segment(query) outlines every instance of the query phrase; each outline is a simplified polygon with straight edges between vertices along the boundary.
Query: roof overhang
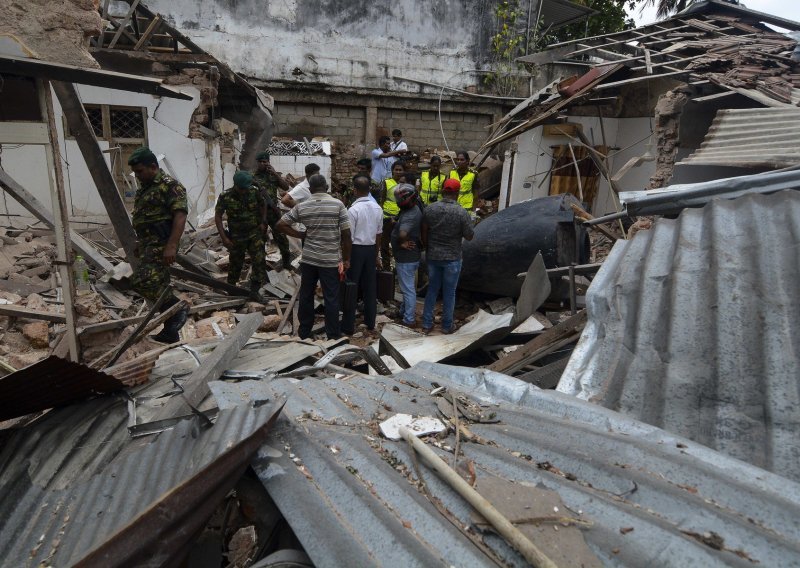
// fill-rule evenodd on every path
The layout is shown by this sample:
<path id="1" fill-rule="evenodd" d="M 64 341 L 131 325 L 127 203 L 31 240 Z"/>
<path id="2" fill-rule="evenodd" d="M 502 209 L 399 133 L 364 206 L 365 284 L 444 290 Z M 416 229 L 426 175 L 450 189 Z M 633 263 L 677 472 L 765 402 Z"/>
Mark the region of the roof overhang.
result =
<path id="1" fill-rule="evenodd" d="M 192 100 L 191 96 L 163 85 L 159 79 L 102 70 L 85 68 L 62 64 L 24 57 L 0 54 L 0 73 L 5 73 L 80 84 L 96 86 L 186 100 Z"/>

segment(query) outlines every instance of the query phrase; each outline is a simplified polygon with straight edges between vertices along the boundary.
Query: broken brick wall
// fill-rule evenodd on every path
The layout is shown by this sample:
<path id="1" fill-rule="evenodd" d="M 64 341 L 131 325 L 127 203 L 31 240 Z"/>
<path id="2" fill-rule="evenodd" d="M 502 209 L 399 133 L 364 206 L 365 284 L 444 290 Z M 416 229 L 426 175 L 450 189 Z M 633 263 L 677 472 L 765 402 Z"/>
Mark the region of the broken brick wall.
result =
<path id="1" fill-rule="evenodd" d="M 162 77 L 165 84 L 172 86 L 190 85 L 200 90 L 200 99 L 198 105 L 193 114 L 189 126 L 189 138 L 204 138 L 204 134 L 200 131 L 200 126 L 210 128 L 213 115 L 213 109 L 218 103 L 218 95 L 220 72 L 213 66 L 207 69 L 183 68 Z"/>
<path id="2" fill-rule="evenodd" d="M 101 34 L 101 19 L 98 9 L 99 0 L 0 0 L 0 34 L 10 34 L 17 38 L 39 58 L 58 63 L 84 67 L 99 68 L 98 64 L 88 52 L 88 38 Z"/>

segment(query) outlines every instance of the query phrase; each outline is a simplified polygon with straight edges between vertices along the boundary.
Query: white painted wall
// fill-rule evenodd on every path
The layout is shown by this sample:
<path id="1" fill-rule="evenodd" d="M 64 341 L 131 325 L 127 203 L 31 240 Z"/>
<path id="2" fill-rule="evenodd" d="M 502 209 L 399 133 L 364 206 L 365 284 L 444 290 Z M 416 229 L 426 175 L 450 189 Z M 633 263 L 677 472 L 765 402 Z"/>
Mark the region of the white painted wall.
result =
<path id="1" fill-rule="evenodd" d="M 542 126 L 517 136 L 517 151 L 511 171 L 504 173 L 501 188 L 509 188 L 511 205 L 527 200 L 547 196 L 549 191 L 549 180 L 547 175 L 552 165 L 552 146 L 576 142 L 565 136 L 544 136 Z M 631 158 L 644 154 L 651 129 L 650 118 L 609 119 L 605 117 L 603 124 L 607 143 L 612 147 L 609 160 L 611 173 L 615 172 Z M 641 166 L 633 168 L 620 180 L 619 185 L 623 191 L 645 189 L 655 169 L 655 162 L 645 162 Z M 591 210 L 596 216 L 617 211 L 606 179 L 601 176 L 599 191 Z M 582 124 L 584 135 L 597 146 L 604 142 L 599 118 L 570 116 L 569 122 Z M 501 209 L 506 200 L 505 196 L 501 195 Z"/>
<path id="2" fill-rule="evenodd" d="M 188 139 L 189 121 L 199 99 L 199 91 L 190 85 L 178 89 L 194 98 L 190 101 L 162 98 L 149 95 L 88 86 L 78 86 L 79 95 L 85 104 L 103 104 L 146 108 L 149 146 L 157 154 L 166 156 L 160 165 L 172 174 L 186 187 L 190 211 L 189 219 L 193 222 L 201 212 L 214 204 L 215 196 L 231 183 L 233 168 L 222 169 L 219 144 L 216 140 Z M 54 94 L 56 122 L 62 152 L 66 195 L 70 208 L 71 219 L 75 222 L 85 221 L 108 222 L 104 207 L 75 140 L 64 140 L 62 110 Z M 25 146 L 16 148 L 11 145 L 3 145 L 2 165 L 11 176 L 47 206 L 51 206 L 43 146 Z M 0 204 L 0 218 L 8 213 L 28 216 L 27 212 L 5 193 Z M 108 142 L 99 142 L 102 149 L 108 149 Z M 105 154 L 107 163 L 111 163 L 109 155 Z"/>
<path id="3" fill-rule="evenodd" d="M 478 77 L 460 72 L 480 68 L 488 50 L 488 37 L 494 30 L 494 13 L 496 2 L 488 0 L 368 0 L 236 0 L 224 2 L 217 0 L 148 0 L 148 8 L 160 13 L 201 47 L 246 76 L 269 80 L 284 80 L 362 88 L 400 89 L 412 92 L 419 90 L 419 85 L 407 82 L 398 84 L 392 77 L 399 76 L 447 84 L 456 87 L 477 84 Z"/>

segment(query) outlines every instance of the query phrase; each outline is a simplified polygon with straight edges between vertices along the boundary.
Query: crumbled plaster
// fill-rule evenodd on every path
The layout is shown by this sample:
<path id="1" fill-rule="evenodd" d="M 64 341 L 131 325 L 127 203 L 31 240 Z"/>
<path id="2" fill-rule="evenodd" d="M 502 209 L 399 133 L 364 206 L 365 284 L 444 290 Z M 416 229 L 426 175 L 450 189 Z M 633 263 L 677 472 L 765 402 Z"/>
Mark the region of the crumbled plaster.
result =
<path id="1" fill-rule="evenodd" d="M 656 171 L 650 179 L 648 189 L 654 189 L 666 186 L 674 173 L 675 160 L 680 142 L 679 137 L 679 131 L 680 117 L 684 107 L 689 100 L 689 96 L 686 85 L 668 91 L 660 96 L 655 108 L 655 117 L 656 123 L 654 133 L 656 145 Z"/>
<path id="2" fill-rule="evenodd" d="M 163 77 L 163 82 L 171 86 L 192 85 L 200 91 L 200 100 L 191 118 L 189 126 L 189 138 L 205 138 L 199 127 L 210 128 L 210 121 L 213 107 L 218 104 L 218 92 L 220 76 L 217 67 L 211 67 L 206 70 L 202 69 L 185 68 Z"/>
<path id="3" fill-rule="evenodd" d="M 88 38 L 98 36 L 102 29 L 102 22 L 98 9 L 99 0 L 0 0 L 0 34 L 11 34 L 18 39 L 40 59 L 58 63 L 99 69 L 99 65 L 88 52 Z"/>

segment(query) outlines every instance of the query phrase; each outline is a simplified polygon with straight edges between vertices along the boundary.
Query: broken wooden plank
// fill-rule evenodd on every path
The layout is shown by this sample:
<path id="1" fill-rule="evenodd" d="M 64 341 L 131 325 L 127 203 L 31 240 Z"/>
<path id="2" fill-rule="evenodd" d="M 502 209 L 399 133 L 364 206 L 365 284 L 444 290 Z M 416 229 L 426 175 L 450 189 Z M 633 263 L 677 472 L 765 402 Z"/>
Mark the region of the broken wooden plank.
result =
<path id="1" fill-rule="evenodd" d="M 172 266 L 170 269 L 171 274 L 176 277 L 207 286 L 211 288 L 225 292 L 230 295 L 237 296 L 249 296 L 250 291 L 214 278 Z"/>
<path id="2" fill-rule="evenodd" d="M 120 292 L 109 283 L 98 281 L 94 284 L 96 292 L 99 294 L 110 304 L 122 309 L 126 309 L 131 306 L 132 301 L 126 296 Z"/>
<path id="3" fill-rule="evenodd" d="M 489 365 L 487 369 L 503 373 L 510 374 L 530 363 L 532 358 L 536 358 L 542 351 L 572 337 L 586 325 L 587 316 L 585 308 L 573 316 L 547 330 L 508 355 Z"/>
<path id="4" fill-rule="evenodd" d="M 134 250 L 136 245 L 136 236 L 116 182 L 104 158 L 85 110 L 76 89 L 73 84 L 55 81 L 53 86 L 61 105 L 71 133 L 74 136 L 94 182 L 118 239 L 126 253 L 128 262 L 133 264 L 135 260 Z"/>
<path id="5" fill-rule="evenodd" d="M 61 279 L 65 312 L 66 337 L 69 347 L 70 360 L 78 363 L 80 354 L 76 331 L 76 313 L 74 308 L 75 296 L 75 284 L 72 266 L 70 228 L 62 165 L 62 159 L 55 119 L 55 115 L 50 82 L 46 80 L 39 80 L 40 103 L 48 128 L 49 144 L 45 145 L 45 156 L 49 172 L 53 172 L 55 179 L 48 177 L 53 215 L 58 264 L 57 269 Z"/>
<path id="6" fill-rule="evenodd" d="M 66 323 L 66 315 L 64 314 L 31 309 L 19 306 L 7 304 L 2 304 L 0 307 L 0 315 L 22 318 L 43 320 L 58 323 Z"/>
<path id="7" fill-rule="evenodd" d="M 154 418 L 155 421 L 189 414 L 195 410 L 200 403 L 210 392 L 208 385 L 209 381 L 218 379 L 229 366 L 252 335 L 263 322 L 263 316 L 259 313 L 249 314 L 241 320 L 231 334 L 226 337 L 203 362 L 202 366 L 196 369 L 183 383 L 183 394 L 172 397 Z"/>
<path id="8" fill-rule="evenodd" d="M 162 17 L 159 13 L 152 20 L 133 48 L 134 51 L 138 51 L 145 47 L 150 40 L 151 36 L 158 31 L 161 25 L 162 21 Z"/>
<path id="9" fill-rule="evenodd" d="M 52 213 L 32 194 L 15 181 L 7 172 L 0 167 L 0 186 L 23 207 L 35 217 L 51 228 L 55 227 Z M 104 272 L 110 271 L 114 266 L 86 240 L 75 231 L 70 230 L 70 238 L 72 247 L 94 266 Z"/>

